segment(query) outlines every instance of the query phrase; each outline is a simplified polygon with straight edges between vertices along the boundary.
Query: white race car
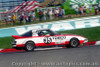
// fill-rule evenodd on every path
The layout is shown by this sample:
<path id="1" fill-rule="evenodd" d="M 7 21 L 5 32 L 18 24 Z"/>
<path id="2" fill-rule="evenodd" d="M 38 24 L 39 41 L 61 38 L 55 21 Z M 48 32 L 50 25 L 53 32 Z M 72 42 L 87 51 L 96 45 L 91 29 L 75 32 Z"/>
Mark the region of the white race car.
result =
<path id="1" fill-rule="evenodd" d="M 15 38 L 13 42 L 12 41 L 12 46 L 15 48 L 23 48 L 27 51 L 33 51 L 35 48 L 40 47 L 52 47 L 56 46 L 61 47 L 63 46 L 68 47 L 73 47 L 73 48 L 77 47 L 81 44 L 88 42 L 88 39 L 84 37 L 78 35 L 66 34 L 59 34 L 49 29 L 42 29 L 38 30 L 31 30 L 21 35 L 13 35 L 11 36 Z"/>

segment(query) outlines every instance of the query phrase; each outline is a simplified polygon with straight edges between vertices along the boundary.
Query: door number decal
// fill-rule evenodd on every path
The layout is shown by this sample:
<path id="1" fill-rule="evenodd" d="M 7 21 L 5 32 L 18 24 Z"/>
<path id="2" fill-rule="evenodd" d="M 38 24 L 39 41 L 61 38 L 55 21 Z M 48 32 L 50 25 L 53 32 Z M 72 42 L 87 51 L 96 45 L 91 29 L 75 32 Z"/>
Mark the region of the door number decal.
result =
<path id="1" fill-rule="evenodd" d="M 44 40 L 44 43 L 49 44 L 52 42 L 52 38 L 50 37 L 46 37 L 42 40 Z"/>

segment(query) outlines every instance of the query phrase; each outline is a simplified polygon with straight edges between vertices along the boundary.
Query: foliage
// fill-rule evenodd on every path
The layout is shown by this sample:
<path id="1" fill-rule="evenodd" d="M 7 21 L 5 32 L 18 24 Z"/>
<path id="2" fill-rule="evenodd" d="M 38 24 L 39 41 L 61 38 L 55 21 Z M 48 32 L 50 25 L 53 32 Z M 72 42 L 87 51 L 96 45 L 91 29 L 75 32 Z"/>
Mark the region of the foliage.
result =
<path id="1" fill-rule="evenodd" d="M 68 0 L 64 3 L 63 3 L 61 7 L 65 9 L 65 13 L 66 15 L 71 14 L 75 14 L 75 10 L 70 8 L 70 0 Z"/>
<path id="2" fill-rule="evenodd" d="M 65 14 L 67 15 L 71 14 L 75 14 L 75 10 L 73 9 L 65 9 Z"/>

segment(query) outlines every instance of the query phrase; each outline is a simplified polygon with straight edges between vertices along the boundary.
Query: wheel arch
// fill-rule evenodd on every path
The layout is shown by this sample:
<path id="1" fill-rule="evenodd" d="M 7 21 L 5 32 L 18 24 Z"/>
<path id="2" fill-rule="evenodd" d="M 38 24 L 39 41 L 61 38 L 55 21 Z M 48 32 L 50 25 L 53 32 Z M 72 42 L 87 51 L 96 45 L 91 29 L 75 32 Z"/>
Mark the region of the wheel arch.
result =
<path id="1" fill-rule="evenodd" d="M 69 41 L 69 45 L 70 43 L 70 41 L 73 39 L 77 39 L 79 42 L 80 45 L 80 40 L 76 37 L 72 37 Z"/>
<path id="2" fill-rule="evenodd" d="M 33 42 L 35 46 L 35 42 L 31 40 L 27 40 L 25 41 L 24 42 L 23 48 L 24 46 L 25 48 L 25 44 L 28 42 Z"/>

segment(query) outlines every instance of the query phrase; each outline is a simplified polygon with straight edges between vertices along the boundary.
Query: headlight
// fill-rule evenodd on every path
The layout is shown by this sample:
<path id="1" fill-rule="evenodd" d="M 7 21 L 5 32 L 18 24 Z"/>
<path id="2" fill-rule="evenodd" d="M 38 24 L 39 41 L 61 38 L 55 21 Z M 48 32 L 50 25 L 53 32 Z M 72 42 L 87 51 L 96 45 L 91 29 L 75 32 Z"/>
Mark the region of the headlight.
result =
<path id="1" fill-rule="evenodd" d="M 88 42 L 88 39 L 86 39 L 85 38 L 84 43 Z"/>

